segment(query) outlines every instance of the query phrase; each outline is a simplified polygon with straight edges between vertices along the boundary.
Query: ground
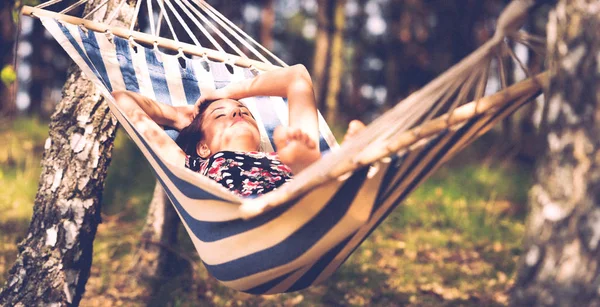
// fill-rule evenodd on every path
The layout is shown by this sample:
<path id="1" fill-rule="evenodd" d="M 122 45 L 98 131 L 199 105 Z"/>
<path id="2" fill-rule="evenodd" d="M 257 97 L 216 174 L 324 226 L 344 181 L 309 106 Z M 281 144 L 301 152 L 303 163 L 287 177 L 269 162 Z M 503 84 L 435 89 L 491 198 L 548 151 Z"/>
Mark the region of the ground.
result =
<path id="1" fill-rule="evenodd" d="M 313 306 L 336 305 L 429 306 L 434 305 L 503 306 L 508 304 L 508 293 L 515 277 L 517 259 L 521 251 L 527 190 L 531 180 L 531 167 L 514 161 L 489 161 L 484 158 L 494 140 L 489 136 L 443 167 L 394 211 L 331 278 L 324 283 L 296 293 L 267 296 L 252 296 L 225 288 L 207 274 L 185 233 L 180 232 L 180 243 L 172 248 L 184 265 L 193 269 L 161 282 L 162 287 L 154 294 L 151 306 L 190 306 L 203 305 L 226 306 L 251 305 L 263 306 L 288 305 Z M 126 273 L 135 261 L 135 252 L 148 204 L 152 195 L 154 180 L 145 160 L 124 134 L 117 137 L 113 161 L 109 171 L 102 210 L 103 223 L 99 227 L 94 247 L 94 259 L 82 306 L 130 306 L 143 305 L 139 298 L 147 288 L 132 284 L 132 278 Z M 28 226 L 40 171 L 39 165 L 47 133 L 47 124 L 35 119 L 20 119 L 0 125 L 0 144 L 8 144 L 0 148 L 0 213 L 0 284 L 4 282 L 17 253 L 16 243 L 25 235 Z"/>

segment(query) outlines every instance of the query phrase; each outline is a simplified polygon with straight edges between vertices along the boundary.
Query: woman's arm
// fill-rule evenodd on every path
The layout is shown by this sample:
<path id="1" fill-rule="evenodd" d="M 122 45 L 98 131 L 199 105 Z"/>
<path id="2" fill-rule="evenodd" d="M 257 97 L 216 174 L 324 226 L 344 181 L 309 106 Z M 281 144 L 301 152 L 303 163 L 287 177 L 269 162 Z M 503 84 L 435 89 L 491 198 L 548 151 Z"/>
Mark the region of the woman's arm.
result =
<path id="1" fill-rule="evenodd" d="M 195 106 L 180 106 L 176 107 L 156 102 L 155 101 L 137 93 L 128 91 L 116 91 L 112 93 L 122 110 L 127 113 L 132 112 L 132 116 L 137 112 L 142 111 L 160 126 L 166 126 L 181 130 L 190 124 L 197 112 Z"/>
<path id="2" fill-rule="evenodd" d="M 185 154 L 170 138 L 159 125 L 173 127 L 177 129 L 182 125 L 188 126 L 189 122 L 185 124 L 186 120 L 184 114 L 192 113 L 195 108 L 192 106 L 187 106 L 188 111 L 182 112 L 178 110 L 186 107 L 174 107 L 158 103 L 137 93 L 125 91 L 117 91 L 112 93 L 118 106 L 141 134 L 145 137 L 146 141 L 158 150 L 160 154 L 167 158 L 168 161 L 180 166 L 184 165 L 185 159 Z"/>
<path id="3" fill-rule="evenodd" d="M 211 100 L 227 98 L 234 99 L 239 99 L 256 96 L 276 96 L 288 98 L 289 116 L 289 126 L 293 128 L 297 128 L 309 135 L 311 139 L 315 141 L 318 151 L 319 137 L 317 110 L 311 77 L 306 69 L 303 65 L 295 65 L 293 66 L 265 72 L 253 78 L 231 84 L 223 88 L 212 91 L 208 90 L 203 93 L 197 104 L 197 105 L 206 100 Z"/>

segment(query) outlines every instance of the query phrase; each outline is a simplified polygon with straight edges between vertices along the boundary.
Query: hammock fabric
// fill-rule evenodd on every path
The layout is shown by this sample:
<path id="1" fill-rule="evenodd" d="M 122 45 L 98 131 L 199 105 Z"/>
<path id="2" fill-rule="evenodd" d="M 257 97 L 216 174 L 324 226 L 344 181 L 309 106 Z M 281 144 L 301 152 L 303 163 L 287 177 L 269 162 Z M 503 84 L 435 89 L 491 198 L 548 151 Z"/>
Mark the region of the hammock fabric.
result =
<path id="1" fill-rule="evenodd" d="M 431 120 L 420 111 L 406 121 L 398 114 L 408 112 L 397 108 L 372 124 L 354 140 L 339 149 L 331 133 L 320 117 L 321 147 L 325 153 L 322 159 L 298 175 L 294 181 L 268 194 L 252 199 L 243 199 L 235 196 L 216 183 L 179 165 L 174 165 L 153 148 L 115 103 L 110 91 L 125 90 L 137 92 L 162 103 L 173 104 L 193 104 L 200 94 L 199 85 L 218 87 L 246 78 L 251 78 L 258 72 L 256 68 L 233 67 L 232 74 L 225 64 L 200 57 L 192 58 L 165 54 L 154 48 L 146 48 L 133 40 L 117 36 L 118 29 L 110 28 L 109 32 L 84 28 L 86 21 L 38 9 L 27 8 L 27 14 L 34 13 L 80 68 L 97 86 L 117 119 L 147 159 L 178 213 L 207 270 L 225 285 L 238 290 L 255 294 L 267 294 L 296 291 L 322 281 L 334 272 L 384 218 L 442 163 L 539 92 L 543 78 L 526 80 L 494 95 L 460 107 L 449 107 L 454 113 Z M 275 127 L 288 121 L 285 100 L 275 97 L 256 97 L 244 100 L 261 126 L 263 149 L 273 150 L 270 135 Z M 432 84 L 407 100 L 430 100 L 452 90 L 447 81 L 436 79 Z M 468 75 L 476 74 L 487 77 L 463 63 L 457 65 L 466 77 L 462 79 L 452 74 L 440 77 L 478 85 Z M 486 53 L 475 62 L 489 61 L 490 56 Z M 427 120 L 420 127 L 412 124 L 423 117 Z M 455 96 L 461 96 L 462 89 Z M 173 136 L 173 131 L 165 131 Z"/>

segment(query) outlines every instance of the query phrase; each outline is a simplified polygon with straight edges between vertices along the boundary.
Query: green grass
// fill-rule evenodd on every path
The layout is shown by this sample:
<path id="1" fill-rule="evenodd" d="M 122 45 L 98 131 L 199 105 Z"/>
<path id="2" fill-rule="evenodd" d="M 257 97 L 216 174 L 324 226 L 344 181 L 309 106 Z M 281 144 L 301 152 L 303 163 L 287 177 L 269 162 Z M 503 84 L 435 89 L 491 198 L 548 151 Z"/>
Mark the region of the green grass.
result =
<path id="1" fill-rule="evenodd" d="M 507 304 L 507 292 L 514 277 L 524 229 L 523 221 L 528 188 L 531 183 L 531 167 L 510 163 L 482 166 L 481 151 L 489 145 L 487 138 L 439 170 L 416 190 L 384 221 L 331 278 L 324 283 L 296 293 L 272 296 L 251 296 L 222 287 L 202 269 L 192 244 L 183 232 L 177 249 L 186 256 L 195 259 L 200 268 L 196 273 L 196 279 L 189 275 L 182 275 L 166 281 L 157 294 L 161 304 L 175 306 L 213 305 L 220 306 L 256 305 L 273 306 L 284 304 L 309 306 L 350 305 L 502 305 Z M 91 301 L 105 301 L 109 304 L 136 305 L 135 301 L 117 298 L 125 293 L 117 286 L 119 278 L 126 280 L 131 277 L 122 275 L 135 259 L 134 252 L 152 193 L 155 181 L 146 161 L 124 134 L 118 133 L 104 193 L 102 210 L 105 222 L 100 225 L 94 249 L 94 262 L 86 296 Z M 47 124 L 35 119 L 22 118 L 4 126 L 0 132 L 0 144 L 8 144 L 0 148 L 0 184 L 4 187 L 0 197 L 0 264 L 0 283 L 4 280 L 17 252 L 16 243 L 24 236 L 30 219 L 40 171 L 40 161 L 47 132 Z"/>
<path id="2" fill-rule="evenodd" d="M 2 189 L 0 196 L 0 241 L 0 281 L 4 280 L 9 269 L 16 257 L 16 243 L 20 241 L 25 234 L 33 211 L 33 202 L 37 189 L 40 171 L 40 159 L 47 134 L 47 126 L 36 119 L 18 119 L 9 123 L 4 122 L 0 128 L 0 150 L 0 185 Z"/>
<path id="3" fill-rule="evenodd" d="M 126 218 L 130 220 L 139 220 L 145 217 L 149 203 L 152 198 L 152 194 L 156 181 L 148 163 L 138 149 L 123 131 L 119 130 L 114 144 L 113 155 L 113 159 L 108 170 L 103 199 L 103 213 L 110 215 L 121 214 Z"/>
<path id="4" fill-rule="evenodd" d="M 471 240 L 498 240 L 522 231 L 519 226 L 512 225 L 510 219 L 523 218 L 517 214 L 521 212 L 526 203 L 526 189 L 530 184 L 530 178 L 529 171 L 515 166 L 511 167 L 481 167 L 475 164 L 469 164 L 459 168 L 443 167 L 434 176 L 419 187 L 398 210 L 402 214 L 394 215 L 391 219 L 397 227 L 410 226 L 421 226 L 425 228 L 451 229 L 465 235 Z"/>
<path id="5" fill-rule="evenodd" d="M 0 144 L 4 144 L 0 149 L 0 185 L 4 188 L 0 196 L 0 210 L 3 214 L 0 217 L 0 223 L 5 223 L 9 221 L 26 221 L 30 218 L 32 211 L 32 201 L 35 197 L 40 169 L 40 156 L 33 153 L 41 153 L 47 134 L 47 128 L 44 128 L 44 124 L 35 119 L 30 120 L 20 119 L 13 122 L 12 126 L 3 128 L 0 134 Z"/>

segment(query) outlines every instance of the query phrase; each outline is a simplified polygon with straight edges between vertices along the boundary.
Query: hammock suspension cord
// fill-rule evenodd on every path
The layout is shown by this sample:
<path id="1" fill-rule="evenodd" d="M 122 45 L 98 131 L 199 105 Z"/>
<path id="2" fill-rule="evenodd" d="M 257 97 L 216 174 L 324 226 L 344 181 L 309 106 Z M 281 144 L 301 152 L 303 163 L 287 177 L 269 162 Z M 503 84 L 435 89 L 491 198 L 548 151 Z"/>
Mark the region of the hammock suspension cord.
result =
<path id="1" fill-rule="evenodd" d="M 180 9 L 205 36 L 218 51 L 226 52 L 214 38 L 198 18 L 212 30 L 224 42 L 241 57 L 248 58 L 248 56 L 226 35 L 220 30 L 222 29 L 226 32 L 238 43 L 242 45 L 262 62 L 269 64 L 273 64 L 264 54 L 270 57 L 280 65 L 284 67 L 288 65 L 229 20 L 207 3 L 201 0 L 184 1 L 180 0 L 174 0 L 177 5 Z M 152 36 L 157 36 L 160 32 L 161 20 L 164 18 L 175 41 L 180 42 L 173 25 L 168 15 L 168 10 L 172 13 L 184 29 L 187 34 L 196 46 L 202 47 L 192 30 L 182 17 L 170 0 L 153 0 L 159 5 L 159 21 L 155 22 L 152 0 L 147 0 L 148 17 L 150 24 L 150 32 Z M 135 10 L 130 23 L 130 31 L 132 31 L 139 15 L 140 7 L 143 0 L 136 1 Z M 74 4 L 61 11 L 60 14 L 67 14 L 90 0 L 79 0 Z M 103 7 L 107 6 L 108 0 L 105 0 L 97 6 L 82 18 L 86 20 Z M 112 15 L 105 21 L 108 25 L 116 16 L 121 7 L 126 4 L 126 0 L 124 0 L 119 3 L 118 9 L 113 10 Z M 42 9 L 63 1 L 64 0 L 52 0 L 36 6 L 36 8 Z M 262 53 L 254 47 L 257 46 L 263 53 Z"/>

